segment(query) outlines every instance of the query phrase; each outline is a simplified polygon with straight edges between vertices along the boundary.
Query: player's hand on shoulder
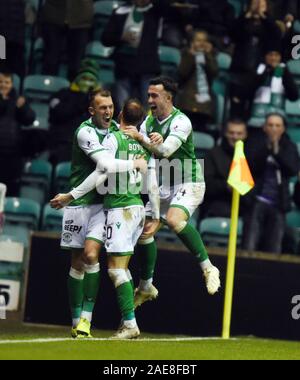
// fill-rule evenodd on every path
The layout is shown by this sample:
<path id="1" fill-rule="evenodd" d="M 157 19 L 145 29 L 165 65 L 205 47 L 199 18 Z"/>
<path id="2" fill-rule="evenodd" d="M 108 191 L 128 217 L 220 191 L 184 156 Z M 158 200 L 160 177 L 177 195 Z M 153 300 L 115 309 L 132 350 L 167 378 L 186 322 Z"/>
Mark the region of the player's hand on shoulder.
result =
<path id="1" fill-rule="evenodd" d="M 157 133 L 151 133 L 149 137 L 150 137 L 151 144 L 154 145 L 159 145 L 163 144 L 164 140 L 161 134 Z"/>
<path id="2" fill-rule="evenodd" d="M 55 209 L 57 210 L 61 209 L 65 207 L 73 201 L 74 199 L 70 193 L 66 193 L 68 194 L 59 194 L 55 196 L 51 201 L 50 199 L 50 206 Z"/>
<path id="3" fill-rule="evenodd" d="M 139 132 L 135 126 L 126 126 L 126 128 L 124 130 L 125 135 L 129 136 L 130 137 L 139 142 L 141 141 L 143 137 L 142 136 Z"/>

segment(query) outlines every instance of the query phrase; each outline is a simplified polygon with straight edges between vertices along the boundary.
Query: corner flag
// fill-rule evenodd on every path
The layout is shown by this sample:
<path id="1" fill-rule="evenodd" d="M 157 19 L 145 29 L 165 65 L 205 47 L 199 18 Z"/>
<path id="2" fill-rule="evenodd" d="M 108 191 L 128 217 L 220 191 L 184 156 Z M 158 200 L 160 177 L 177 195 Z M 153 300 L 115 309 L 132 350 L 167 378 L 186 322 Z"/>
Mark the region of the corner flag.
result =
<path id="1" fill-rule="evenodd" d="M 228 184 L 233 188 L 233 196 L 231 218 L 229 243 L 227 271 L 224 309 L 223 322 L 223 330 L 222 335 L 223 339 L 229 339 L 230 337 L 231 318 L 234 283 L 234 278 L 236 255 L 237 239 L 238 227 L 239 213 L 240 195 L 245 195 L 250 191 L 251 191 L 255 184 L 244 153 L 244 143 L 241 141 L 237 141 L 235 148 L 235 152 L 228 180 Z"/>
<path id="2" fill-rule="evenodd" d="M 230 172 L 228 180 L 228 184 L 234 188 L 239 194 L 243 196 L 247 194 L 253 188 L 255 184 L 246 159 L 244 152 L 244 142 L 240 141 L 236 143 L 234 158 L 232 163 Z"/>

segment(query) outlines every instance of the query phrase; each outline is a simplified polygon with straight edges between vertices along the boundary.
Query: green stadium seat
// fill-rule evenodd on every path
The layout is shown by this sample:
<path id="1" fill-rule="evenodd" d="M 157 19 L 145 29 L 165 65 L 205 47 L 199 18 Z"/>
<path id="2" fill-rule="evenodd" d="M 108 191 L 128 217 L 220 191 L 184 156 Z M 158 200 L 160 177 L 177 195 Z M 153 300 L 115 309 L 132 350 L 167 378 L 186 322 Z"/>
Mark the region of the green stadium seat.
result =
<path id="1" fill-rule="evenodd" d="M 286 101 L 285 110 L 289 124 L 294 125 L 300 125 L 300 99 L 297 100 L 299 101 L 293 102 L 292 102 L 288 100 Z"/>
<path id="2" fill-rule="evenodd" d="M 300 127 L 298 128 L 296 128 L 288 127 L 287 132 L 290 138 L 293 142 L 297 144 L 300 143 Z"/>
<path id="3" fill-rule="evenodd" d="M 21 184 L 20 193 L 20 197 L 34 200 L 40 204 L 44 204 L 49 196 L 49 192 L 51 183 L 52 171 L 52 166 L 49 162 L 42 160 L 33 160 L 35 161 L 29 162 L 25 165 L 21 179 Z"/>
<path id="4" fill-rule="evenodd" d="M 105 87 L 111 87 L 115 82 L 114 68 L 115 66 L 114 61 L 110 58 L 114 50 L 113 48 L 104 47 L 99 41 L 94 41 L 89 43 L 86 49 L 85 56 L 95 60 L 99 63 L 100 67 L 100 80 L 101 84 Z"/>
<path id="5" fill-rule="evenodd" d="M 62 193 L 69 192 L 70 190 L 69 179 L 71 171 L 71 162 L 65 162 L 58 164 L 55 170 L 54 181 L 55 192 L 58 193 Z"/>
<path id="6" fill-rule="evenodd" d="M 200 132 L 195 132 L 193 133 L 194 137 L 194 142 L 196 153 L 198 158 L 204 158 L 206 153 L 210 150 L 215 146 L 215 142 L 212 136 L 208 134 Z"/>
<path id="7" fill-rule="evenodd" d="M 64 78 L 52 76 L 36 75 L 30 75 L 25 78 L 24 83 L 24 94 L 28 99 L 33 100 L 44 101 L 48 101 L 51 96 L 60 90 L 64 88 L 68 88 L 70 86 L 70 82 Z"/>
<path id="8" fill-rule="evenodd" d="M 21 225 L 17 225 L 13 224 L 5 223 L 3 230 L 3 235 L 0 236 L 0 240 L 3 241 L 9 241 L 22 243 L 26 249 L 29 248 L 30 229 L 28 227 Z"/>
<path id="9" fill-rule="evenodd" d="M 21 198 L 17 198 L 7 197 L 5 201 L 4 211 L 5 215 L 5 223 L 12 225 L 22 225 L 33 230 L 38 229 L 41 211 L 40 205 L 36 202 L 32 200 Z"/>
<path id="10" fill-rule="evenodd" d="M 93 38 L 96 40 L 100 39 L 102 33 L 108 21 L 114 10 L 122 4 L 125 2 L 121 1 L 109 0 L 100 0 L 94 2 L 94 23 Z"/>
<path id="11" fill-rule="evenodd" d="M 229 70 L 231 66 L 232 58 L 229 54 L 221 52 L 219 54 L 218 52 L 216 59 L 217 57 L 217 61 L 219 69 L 219 70 L 223 71 L 227 71 Z"/>
<path id="12" fill-rule="evenodd" d="M 290 212 L 289 212 L 286 217 L 286 221 L 288 226 L 290 227 L 299 229 L 300 232 L 300 211 L 298 210 L 294 210 Z"/>
<path id="13" fill-rule="evenodd" d="M 247 1 L 239 0 L 228 0 L 228 1 L 234 8 L 236 18 L 237 18 L 241 15 L 244 10 L 244 9 L 246 2 Z"/>
<path id="14" fill-rule="evenodd" d="M 208 218 L 203 220 L 200 224 L 200 231 L 203 241 L 209 246 L 216 246 L 227 247 L 228 245 L 230 229 L 230 219 L 224 218 Z M 238 245 L 241 244 L 243 223 L 239 219 L 238 232 Z"/>
<path id="15" fill-rule="evenodd" d="M 179 66 L 181 58 L 181 54 L 179 49 L 173 47 L 165 46 L 160 46 L 159 49 L 159 57 L 161 66 L 161 70 L 163 74 L 175 78 L 177 77 L 178 66 Z"/>
<path id="16" fill-rule="evenodd" d="M 19 95 L 21 88 L 20 84 L 21 86 L 21 81 L 20 77 L 16 74 L 13 74 L 13 84 L 14 88 Z"/>
<path id="17" fill-rule="evenodd" d="M 50 205 L 49 204 L 44 207 L 42 223 L 42 229 L 43 231 L 54 232 L 61 232 L 62 228 L 63 210 L 58 210 L 52 209 Z"/>

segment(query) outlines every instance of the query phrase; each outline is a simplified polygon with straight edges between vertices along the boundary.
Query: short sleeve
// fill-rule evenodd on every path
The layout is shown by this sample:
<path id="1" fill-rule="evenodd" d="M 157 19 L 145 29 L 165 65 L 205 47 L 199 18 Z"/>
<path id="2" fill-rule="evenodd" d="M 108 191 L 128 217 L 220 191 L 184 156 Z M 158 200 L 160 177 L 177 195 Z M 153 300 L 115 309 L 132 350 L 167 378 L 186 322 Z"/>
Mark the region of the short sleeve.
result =
<path id="1" fill-rule="evenodd" d="M 140 131 L 140 135 L 141 133 L 144 137 L 148 137 L 147 132 L 147 125 L 146 127 L 147 117 L 146 120 L 141 124 Z"/>
<path id="2" fill-rule="evenodd" d="M 192 125 L 190 120 L 187 116 L 183 115 L 178 115 L 172 122 L 170 126 L 170 132 L 169 136 L 172 136 L 178 138 L 181 142 L 185 143 L 190 135 L 192 131 Z"/>
<path id="3" fill-rule="evenodd" d="M 90 156 L 98 152 L 100 152 L 104 150 L 103 146 L 101 145 L 98 137 L 96 132 L 93 128 L 87 127 L 83 127 L 85 128 L 80 129 L 77 136 L 77 139 L 79 147 L 84 151 L 87 156 Z"/>

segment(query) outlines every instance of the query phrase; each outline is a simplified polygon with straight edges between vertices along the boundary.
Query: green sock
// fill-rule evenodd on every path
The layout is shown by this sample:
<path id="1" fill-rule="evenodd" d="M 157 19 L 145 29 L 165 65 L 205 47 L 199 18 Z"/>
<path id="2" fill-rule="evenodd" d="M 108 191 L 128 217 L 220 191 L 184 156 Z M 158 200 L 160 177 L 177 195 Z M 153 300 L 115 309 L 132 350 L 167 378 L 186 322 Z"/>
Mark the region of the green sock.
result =
<path id="1" fill-rule="evenodd" d="M 77 271 L 72 268 L 68 279 L 68 284 L 69 300 L 70 304 L 73 323 L 73 326 L 76 326 L 78 323 L 81 315 L 83 303 L 84 294 L 83 291 L 83 283 L 84 275 Z"/>
<path id="2" fill-rule="evenodd" d="M 185 228 L 179 233 L 177 235 L 179 238 L 183 243 L 190 251 L 196 258 L 200 263 L 205 261 L 208 260 L 208 254 L 206 249 L 204 245 L 199 232 L 192 225 L 188 224 L 187 224 Z"/>
<path id="3" fill-rule="evenodd" d="M 140 253 L 139 255 L 140 259 L 141 271 L 141 279 L 145 281 L 146 281 L 153 278 L 156 263 L 157 259 L 157 246 L 155 240 L 149 244 L 144 245 L 140 244 L 139 245 L 139 249 Z"/>
<path id="4" fill-rule="evenodd" d="M 85 318 L 91 321 L 91 313 L 93 312 L 97 297 L 100 283 L 100 264 L 95 264 L 97 265 L 85 266 L 84 289 L 83 314 Z"/>
<path id="5" fill-rule="evenodd" d="M 123 321 L 124 320 L 130 320 L 135 319 L 134 306 L 133 288 L 130 282 L 126 282 L 116 288 L 118 303 L 121 313 Z"/>

